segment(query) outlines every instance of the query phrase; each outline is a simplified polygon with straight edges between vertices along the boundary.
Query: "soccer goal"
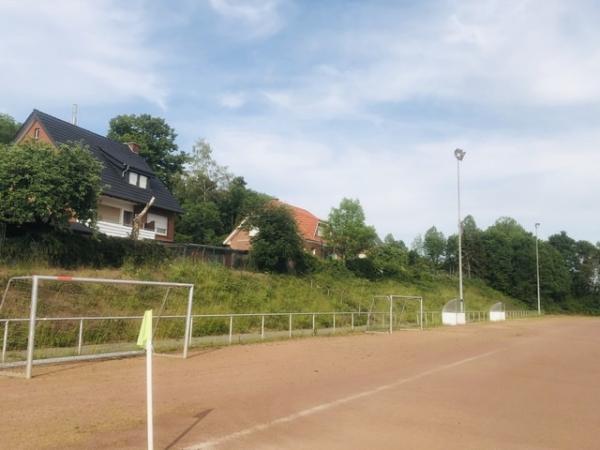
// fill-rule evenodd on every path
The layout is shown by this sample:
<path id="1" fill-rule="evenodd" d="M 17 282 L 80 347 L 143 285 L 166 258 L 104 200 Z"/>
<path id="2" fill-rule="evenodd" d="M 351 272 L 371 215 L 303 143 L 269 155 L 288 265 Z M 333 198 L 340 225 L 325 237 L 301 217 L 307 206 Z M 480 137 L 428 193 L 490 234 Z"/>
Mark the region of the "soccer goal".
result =
<path id="1" fill-rule="evenodd" d="M 391 334 L 395 330 L 409 330 L 414 329 L 419 330 L 423 330 L 423 299 L 419 296 L 391 295 L 377 295 L 372 297 L 371 304 L 367 315 L 366 332 L 386 332 Z"/>
<path id="2" fill-rule="evenodd" d="M 150 309 L 154 310 L 153 341 L 156 352 L 187 357 L 191 333 L 191 321 L 194 291 L 194 285 L 185 283 L 61 276 L 34 275 L 10 278 L 0 301 L 0 335 L 2 346 L 0 357 L 0 374 L 31 378 L 33 366 L 71 361 L 121 357 L 143 353 L 135 344 L 144 311 Z"/>

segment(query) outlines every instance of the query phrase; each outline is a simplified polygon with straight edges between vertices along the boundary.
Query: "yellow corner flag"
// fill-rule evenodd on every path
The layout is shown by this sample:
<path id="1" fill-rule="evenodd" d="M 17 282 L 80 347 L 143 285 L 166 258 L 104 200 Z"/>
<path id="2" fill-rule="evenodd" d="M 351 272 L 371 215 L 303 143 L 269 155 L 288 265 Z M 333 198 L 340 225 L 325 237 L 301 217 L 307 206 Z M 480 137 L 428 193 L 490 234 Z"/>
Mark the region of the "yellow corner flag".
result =
<path id="1" fill-rule="evenodd" d="M 141 347 L 145 347 L 147 342 L 152 339 L 152 330 L 153 310 L 147 310 L 144 314 L 139 334 L 137 342 L 137 345 Z"/>

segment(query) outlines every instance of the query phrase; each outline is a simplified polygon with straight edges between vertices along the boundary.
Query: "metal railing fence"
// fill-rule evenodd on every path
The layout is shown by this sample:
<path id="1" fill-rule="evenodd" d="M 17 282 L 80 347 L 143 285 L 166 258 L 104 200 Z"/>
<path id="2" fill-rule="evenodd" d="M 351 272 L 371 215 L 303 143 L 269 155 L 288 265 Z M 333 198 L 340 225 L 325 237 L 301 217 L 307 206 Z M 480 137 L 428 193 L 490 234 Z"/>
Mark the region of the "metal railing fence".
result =
<path id="1" fill-rule="evenodd" d="M 346 311 L 335 311 L 331 312 L 293 312 L 271 313 L 236 313 L 192 314 L 190 319 L 188 345 L 207 343 L 214 341 L 232 344 L 234 335 L 245 336 L 247 340 L 263 340 L 273 337 L 291 337 L 308 334 L 316 335 L 321 331 L 327 334 L 334 334 L 342 331 L 346 332 L 365 328 L 369 317 L 388 316 L 388 312 Z M 110 342 L 99 343 L 86 341 L 86 334 L 91 322 L 106 321 L 110 322 L 125 321 L 137 322 L 131 329 L 136 329 L 144 316 L 138 315 L 128 315 L 124 316 L 80 316 L 58 317 L 35 317 L 35 323 L 73 323 L 73 332 L 77 340 L 70 345 L 68 344 L 63 348 L 72 350 L 72 357 L 82 356 L 85 346 L 111 345 Z M 9 350 L 10 332 L 17 325 L 30 323 L 31 318 L 0 319 L 2 346 L 0 357 L 0 363 L 6 363 Z M 424 312 L 424 326 L 436 326 L 440 323 L 439 312 Z M 154 318 L 155 322 L 175 319 L 185 322 L 186 315 L 165 315 Z M 25 351 L 26 341 L 22 341 L 21 348 L 15 342 L 11 346 L 16 356 Z M 416 328 L 420 328 L 419 314 L 410 319 Z M 202 321 L 221 320 L 215 327 Z M 245 340 L 240 337 L 238 341 Z"/>
<path id="2" fill-rule="evenodd" d="M 327 335 L 366 329 L 369 317 L 382 316 L 383 320 L 389 320 L 389 312 L 345 311 L 326 312 L 239 313 L 192 314 L 189 326 L 188 346 L 208 344 L 232 344 L 236 342 L 245 342 L 323 334 Z M 109 353 L 108 348 L 119 343 L 111 342 L 91 342 L 85 338 L 91 322 L 104 321 L 133 321 L 132 329 L 136 329 L 144 316 L 131 315 L 127 316 L 82 316 L 60 317 L 35 317 L 36 323 L 73 322 L 75 341 L 67 344 L 63 349 L 69 354 L 68 359 L 87 359 Z M 0 368 L 4 365 L 19 365 L 27 352 L 26 343 L 20 348 L 16 344 L 9 348 L 9 338 L 11 329 L 20 324 L 29 324 L 30 318 L 0 319 L 2 343 L 0 358 Z M 423 311 L 422 315 L 416 312 L 413 317 L 403 318 L 403 324 L 412 324 L 415 329 L 436 327 L 442 325 L 442 311 Z M 481 322 L 489 320 L 489 311 L 466 311 L 466 322 Z M 537 316 L 537 311 L 514 310 L 506 312 L 506 320 L 526 318 Z M 185 323 L 186 315 L 167 315 L 155 317 L 155 321 L 166 320 L 180 320 Z M 84 350 L 88 347 L 93 348 L 97 355 L 84 355 Z M 395 328 L 398 322 L 396 317 L 391 317 Z M 8 353 L 13 353 L 9 362 Z M 138 353 L 130 350 L 124 353 Z"/>
<path id="3" fill-rule="evenodd" d="M 505 310 L 507 320 L 512 319 L 518 319 L 536 317 L 540 316 L 537 310 L 507 310 L 506 312 Z M 543 311 L 542 313 L 541 315 L 543 315 Z"/>

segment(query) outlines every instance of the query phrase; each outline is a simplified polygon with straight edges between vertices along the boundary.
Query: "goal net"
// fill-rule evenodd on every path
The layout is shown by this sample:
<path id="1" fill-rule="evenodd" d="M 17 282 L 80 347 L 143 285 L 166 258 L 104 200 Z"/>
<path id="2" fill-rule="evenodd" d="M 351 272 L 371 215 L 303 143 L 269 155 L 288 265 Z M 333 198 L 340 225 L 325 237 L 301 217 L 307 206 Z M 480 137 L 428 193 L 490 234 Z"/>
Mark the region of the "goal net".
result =
<path id="1" fill-rule="evenodd" d="M 366 332 L 384 332 L 391 333 L 395 330 L 405 330 L 410 329 L 423 330 L 423 299 L 419 296 L 389 295 L 378 295 L 372 297 L 371 304 L 368 313 L 366 327 Z"/>
<path id="2" fill-rule="evenodd" d="M 9 280 L 0 300 L 0 374 L 32 377 L 32 366 L 78 360 L 120 357 L 137 354 L 143 351 L 135 345 L 144 311 L 150 309 L 154 310 L 153 341 L 155 351 L 180 355 L 186 358 L 191 334 L 190 330 L 194 284 L 131 280 L 35 275 L 23 277 L 14 277 Z"/>

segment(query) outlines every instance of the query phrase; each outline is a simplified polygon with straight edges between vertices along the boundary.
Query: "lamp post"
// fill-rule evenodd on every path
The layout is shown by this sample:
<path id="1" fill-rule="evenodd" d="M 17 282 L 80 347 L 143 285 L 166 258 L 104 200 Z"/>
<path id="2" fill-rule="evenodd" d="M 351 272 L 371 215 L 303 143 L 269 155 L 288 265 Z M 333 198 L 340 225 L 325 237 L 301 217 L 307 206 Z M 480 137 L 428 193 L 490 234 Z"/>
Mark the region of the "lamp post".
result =
<path id="1" fill-rule="evenodd" d="M 457 162 L 457 187 L 458 209 L 458 257 L 459 279 L 459 302 L 460 312 L 465 312 L 465 309 L 463 293 L 462 264 L 462 228 L 461 213 L 460 190 L 460 163 L 463 159 L 466 153 L 464 150 L 456 148 L 454 152 Z"/>
<path id="2" fill-rule="evenodd" d="M 535 223 L 536 246 L 536 265 L 537 293 L 537 299 L 538 315 L 541 315 L 541 310 L 540 289 L 540 283 L 539 264 L 539 260 L 538 237 L 538 229 L 540 225 L 540 223 Z"/>

